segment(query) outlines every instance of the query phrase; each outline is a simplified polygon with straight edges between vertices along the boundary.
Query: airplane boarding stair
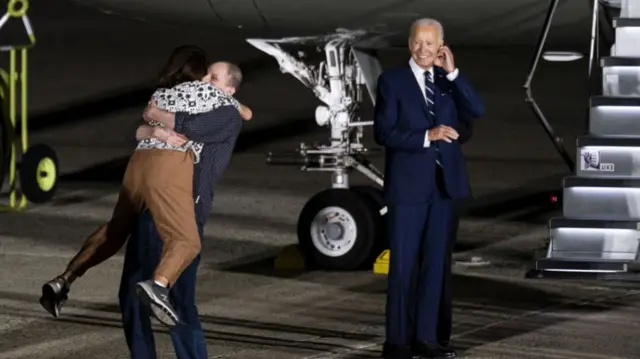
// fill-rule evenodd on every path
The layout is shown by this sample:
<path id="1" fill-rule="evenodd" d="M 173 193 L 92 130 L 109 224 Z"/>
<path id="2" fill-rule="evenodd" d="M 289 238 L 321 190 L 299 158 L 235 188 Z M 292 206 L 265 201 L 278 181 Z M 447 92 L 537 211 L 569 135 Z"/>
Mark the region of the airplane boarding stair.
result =
<path id="1" fill-rule="evenodd" d="M 574 174 L 563 179 L 562 198 L 563 216 L 549 220 L 549 244 L 545 254 L 535 262 L 535 268 L 526 274 L 531 278 L 554 277 L 571 278 L 596 277 L 606 279 L 635 279 L 640 267 L 639 249 L 640 219 L 640 0 L 622 0 L 620 15 L 612 20 L 615 37 L 609 56 L 597 59 L 602 74 L 601 93 L 590 97 L 588 134 L 578 138 Z"/>

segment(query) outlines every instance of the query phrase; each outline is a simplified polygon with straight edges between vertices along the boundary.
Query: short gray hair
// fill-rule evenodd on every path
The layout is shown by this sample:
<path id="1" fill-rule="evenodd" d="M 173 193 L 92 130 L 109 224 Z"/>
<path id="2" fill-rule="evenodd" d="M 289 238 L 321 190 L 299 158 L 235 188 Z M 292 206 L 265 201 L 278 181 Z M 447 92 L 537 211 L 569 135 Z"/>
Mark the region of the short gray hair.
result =
<path id="1" fill-rule="evenodd" d="M 213 66 L 221 64 L 226 66 L 227 77 L 226 80 L 227 80 L 226 85 L 227 85 L 233 88 L 237 91 L 241 84 L 243 80 L 243 75 L 241 69 L 235 64 L 231 62 L 227 61 L 216 61 L 209 66 L 209 71 Z"/>
<path id="2" fill-rule="evenodd" d="M 243 80 L 243 75 L 241 69 L 235 64 L 230 62 L 226 62 L 226 63 L 228 67 L 229 85 L 235 89 L 238 90 Z"/>
<path id="3" fill-rule="evenodd" d="M 430 18 L 420 18 L 422 19 L 418 19 L 413 22 L 410 28 L 409 38 L 411 38 L 413 35 L 417 27 L 422 26 L 432 26 L 437 28 L 439 33 L 440 40 L 443 41 L 444 39 L 444 30 L 442 24 L 438 21 L 434 19 Z"/>

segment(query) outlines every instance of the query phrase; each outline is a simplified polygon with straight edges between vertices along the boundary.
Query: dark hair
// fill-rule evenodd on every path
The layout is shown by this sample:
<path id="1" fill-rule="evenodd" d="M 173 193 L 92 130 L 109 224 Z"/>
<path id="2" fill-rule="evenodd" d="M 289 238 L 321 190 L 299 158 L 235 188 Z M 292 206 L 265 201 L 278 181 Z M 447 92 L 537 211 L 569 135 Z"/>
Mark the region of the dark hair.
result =
<path id="1" fill-rule="evenodd" d="M 174 49 L 164 67 L 160 72 L 156 86 L 159 88 L 170 88 L 184 82 L 200 80 L 207 74 L 208 62 L 206 54 L 204 50 L 194 45 L 184 45 Z"/>
<path id="2" fill-rule="evenodd" d="M 227 72 L 228 70 L 228 85 L 232 87 L 237 91 L 242 83 L 243 77 L 242 73 L 239 67 L 233 63 L 227 62 L 228 67 Z"/>

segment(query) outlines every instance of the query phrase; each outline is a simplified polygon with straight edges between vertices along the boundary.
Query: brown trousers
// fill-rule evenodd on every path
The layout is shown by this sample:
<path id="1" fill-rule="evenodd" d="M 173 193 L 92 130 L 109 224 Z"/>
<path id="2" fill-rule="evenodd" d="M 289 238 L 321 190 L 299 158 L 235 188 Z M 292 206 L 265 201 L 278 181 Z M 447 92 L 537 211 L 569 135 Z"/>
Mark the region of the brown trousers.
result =
<path id="1" fill-rule="evenodd" d="M 150 210 L 163 243 L 163 252 L 153 277 L 163 276 L 172 284 L 200 252 L 201 244 L 195 218 L 193 194 L 193 155 L 190 151 L 184 152 L 156 149 L 134 151 L 126 169 L 120 193 L 110 221 L 102 226 L 87 239 L 80 251 L 70 262 L 66 270 L 75 277 L 80 276 L 89 269 L 114 255 L 123 245 L 136 227 L 139 215 L 146 207 Z"/>

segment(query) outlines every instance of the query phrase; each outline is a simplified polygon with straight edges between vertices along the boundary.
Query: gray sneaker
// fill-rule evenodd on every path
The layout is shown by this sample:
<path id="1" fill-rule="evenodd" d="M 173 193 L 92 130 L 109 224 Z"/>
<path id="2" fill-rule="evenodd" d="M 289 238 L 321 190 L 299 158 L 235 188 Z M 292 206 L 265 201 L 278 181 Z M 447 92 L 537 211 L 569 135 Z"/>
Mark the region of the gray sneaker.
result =
<path id="1" fill-rule="evenodd" d="M 169 289 L 156 284 L 153 280 L 148 280 L 139 282 L 136 285 L 136 290 L 137 294 L 144 304 L 150 306 L 152 312 L 158 321 L 167 326 L 171 327 L 177 324 L 179 320 L 178 315 L 169 300 Z"/>
<path id="2" fill-rule="evenodd" d="M 68 298 L 69 286 L 65 279 L 61 277 L 57 277 L 52 280 L 44 284 L 42 288 L 42 294 L 39 301 L 43 308 L 49 312 L 54 318 L 58 318 L 63 304 Z"/>

